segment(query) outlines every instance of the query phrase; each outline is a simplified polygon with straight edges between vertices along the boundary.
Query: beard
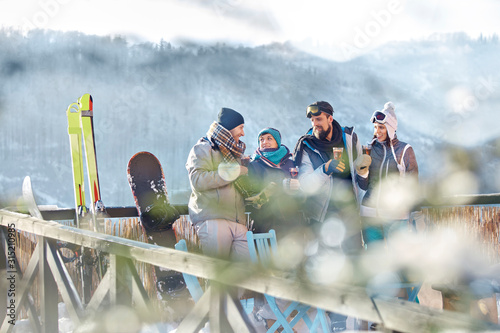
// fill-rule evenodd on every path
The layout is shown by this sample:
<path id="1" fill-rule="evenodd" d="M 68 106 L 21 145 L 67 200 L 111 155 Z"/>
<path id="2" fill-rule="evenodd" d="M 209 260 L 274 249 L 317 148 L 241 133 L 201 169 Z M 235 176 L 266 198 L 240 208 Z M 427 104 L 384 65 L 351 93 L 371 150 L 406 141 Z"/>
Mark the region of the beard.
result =
<path id="1" fill-rule="evenodd" d="M 314 128 L 313 129 L 313 134 L 316 138 L 320 140 L 325 141 L 328 136 L 332 131 L 333 127 L 331 123 L 328 124 L 328 128 L 326 131 L 321 128 L 320 129 Z"/>

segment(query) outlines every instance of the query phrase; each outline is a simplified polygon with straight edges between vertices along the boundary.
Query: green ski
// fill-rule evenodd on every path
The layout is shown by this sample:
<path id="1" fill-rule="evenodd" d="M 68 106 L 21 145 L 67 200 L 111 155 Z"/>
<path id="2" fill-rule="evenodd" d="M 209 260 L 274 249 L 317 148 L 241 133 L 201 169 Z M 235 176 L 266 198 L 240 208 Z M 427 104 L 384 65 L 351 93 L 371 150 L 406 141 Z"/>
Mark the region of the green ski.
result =
<path id="1" fill-rule="evenodd" d="M 87 212 L 88 212 L 85 202 L 84 179 L 84 169 L 82 143 L 81 111 L 78 104 L 79 103 L 72 103 L 67 107 L 68 131 L 70 142 L 74 185 L 76 209 L 76 213 L 75 216 L 77 228 L 82 228 L 83 224 L 87 224 L 88 220 Z M 91 268 L 87 265 L 82 256 L 80 259 L 80 265 L 82 289 L 84 296 L 84 303 L 91 299 L 90 298 L 91 289 L 90 289 L 92 278 L 91 279 L 92 273 Z M 88 258 L 90 250 L 82 247 L 80 253 L 85 254 Z M 86 217 L 84 222 L 84 217 Z"/>
<path id="2" fill-rule="evenodd" d="M 87 212 L 87 208 L 85 204 L 84 177 L 83 165 L 82 136 L 82 132 L 80 116 L 80 109 L 77 103 L 71 103 L 68 107 L 66 112 L 68 120 L 68 133 L 69 135 L 71 152 L 73 177 L 74 183 L 75 199 L 76 219 L 77 227 L 80 228 L 80 218 L 84 216 Z"/>
<path id="3" fill-rule="evenodd" d="M 68 120 L 72 159 L 77 213 L 76 215 L 78 228 L 93 229 L 93 231 L 99 231 L 99 225 L 105 215 L 105 210 L 101 200 L 96 158 L 96 154 L 94 138 L 92 117 L 93 115 L 93 101 L 90 94 L 85 94 L 79 98 L 77 102 L 70 105 L 67 112 Z M 103 268 L 100 251 L 82 247 L 81 252 L 80 261 L 82 273 L 82 288 L 84 295 L 84 303 L 88 302 L 91 296 L 90 291 L 90 287 L 92 284 L 92 267 L 97 264 L 97 272 L 101 280 L 103 275 Z M 89 184 L 91 203 L 90 211 L 91 217 L 86 214 L 88 211 L 85 205 L 83 149 L 85 149 L 85 157 L 87 164 L 87 172 Z M 93 226 L 88 225 L 92 220 Z M 82 140 L 84 147 L 82 149 Z"/>
<path id="4" fill-rule="evenodd" d="M 99 230 L 97 217 L 104 215 L 105 209 L 101 199 L 96 154 L 94 137 L 93 116 L 93 100 L 91 94 L 85 94 L 79 98 L 78 103 L 81 114 L 81 125 L 85 150 L 85 154 L 87 163 L 87 170 L 90 194 L 92 204 L 91 209 L 94 225 L 94 231 Z"/>

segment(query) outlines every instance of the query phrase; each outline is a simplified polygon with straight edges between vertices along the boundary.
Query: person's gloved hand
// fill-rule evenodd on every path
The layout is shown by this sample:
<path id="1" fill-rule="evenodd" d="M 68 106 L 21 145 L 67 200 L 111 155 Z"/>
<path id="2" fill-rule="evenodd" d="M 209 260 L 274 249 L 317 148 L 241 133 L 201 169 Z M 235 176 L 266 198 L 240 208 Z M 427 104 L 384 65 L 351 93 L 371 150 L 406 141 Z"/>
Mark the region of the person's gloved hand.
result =
<path id="1" fill-rule="evenodd" d="M 324 168 L 324 172 L 329 175 L 333 174 L 334 173 L 339 174 L 345 171 L 345 163 L 341 160 L 337 160 L 331 159 L 325 164 Z"/>
<path id="2" fill-rule="evenodd" d="M 299 190 L 300 186 L 300 183 L 298 179 L 293 179 L 285 178 L 283 181 L 283 189 L 286 191 L 295 191 Z"/>
<path id="3" fill-rule="evenodd" d="M 246 202 L 252 204 L 255 208 L 260 209 L 264 204 L 268 202 L 270 197 L 275 191 L 276 187 L 276 183 L 272 182 L 264 188 L 261 192 L 256 195 L 249 197 L 245 199 Z"/>
<path id="4" fill-rule="evenodd" d="M 257 193 L 259 194 L 249 197 L 245 198 L 245 200 L 246 204 L 250 204 L 254 207 L 258 209 L 262 208 L 260 207 L 267 201 L 265 201 L 260 198 L 260 194 L 262 193 Z"/>
<path id="5" fill-rule="evenodd" d="M 354 162 L 354 164 L 357 174 L 358 174 L 365 177 L 368 173 L 372 160 L 370 156 L 365 154 L 361 154 Z"/>

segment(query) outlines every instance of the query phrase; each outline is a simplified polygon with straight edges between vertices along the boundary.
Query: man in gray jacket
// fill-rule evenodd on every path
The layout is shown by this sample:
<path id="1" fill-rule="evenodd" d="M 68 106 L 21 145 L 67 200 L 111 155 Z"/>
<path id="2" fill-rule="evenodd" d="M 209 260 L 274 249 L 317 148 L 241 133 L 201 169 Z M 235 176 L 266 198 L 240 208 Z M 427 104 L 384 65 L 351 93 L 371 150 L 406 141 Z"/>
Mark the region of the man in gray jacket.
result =
<path id="1" fill-rule="evenodd" d="M 232 256 L 247 258 L 249 254 L 246 238 L 247 231 L 244 198 L 248 196 L 241 182 L 240 176 L 247 174 L 247 168 L 241 165 L 241 159 L 246 147 L 244 142 L 240 141 L 240 137 L 244 136 L 244 119 L 241 114 L 231 108 L 222 108 L 218 115 L 218 120 L 211 125 L 206 137 L 201 138 L 190 151 L 186 164 L 192 191 L 188 205 L 190 218 L 197 232 L 201 245 L 204 254 L 227 259 Z"/>

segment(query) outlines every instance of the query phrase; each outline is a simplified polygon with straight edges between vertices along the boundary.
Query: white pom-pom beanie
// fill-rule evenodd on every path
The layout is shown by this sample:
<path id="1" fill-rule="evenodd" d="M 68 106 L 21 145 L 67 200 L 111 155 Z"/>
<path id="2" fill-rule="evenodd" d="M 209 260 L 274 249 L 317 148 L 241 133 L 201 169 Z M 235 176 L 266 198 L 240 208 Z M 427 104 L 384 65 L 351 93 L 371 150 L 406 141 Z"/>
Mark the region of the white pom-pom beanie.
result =
<path id="1" fill-rule="evenodd" d="M 397 129 L 398 124 L 397 119 L 395 112 L 395 108 L 394 104 L 390 101 L 384 105 L 384 109 L 381 111 L 375 111 L 372 117 L 372 122 L 376 121 L 380 123 L 385 125 L 388 133 L 389 138 L 392 140 L 395 138 L 395 133 Z M 378 112 L 385 114 L 385 119 L 382 121 L 375 120 L 375 114 Z"/>

